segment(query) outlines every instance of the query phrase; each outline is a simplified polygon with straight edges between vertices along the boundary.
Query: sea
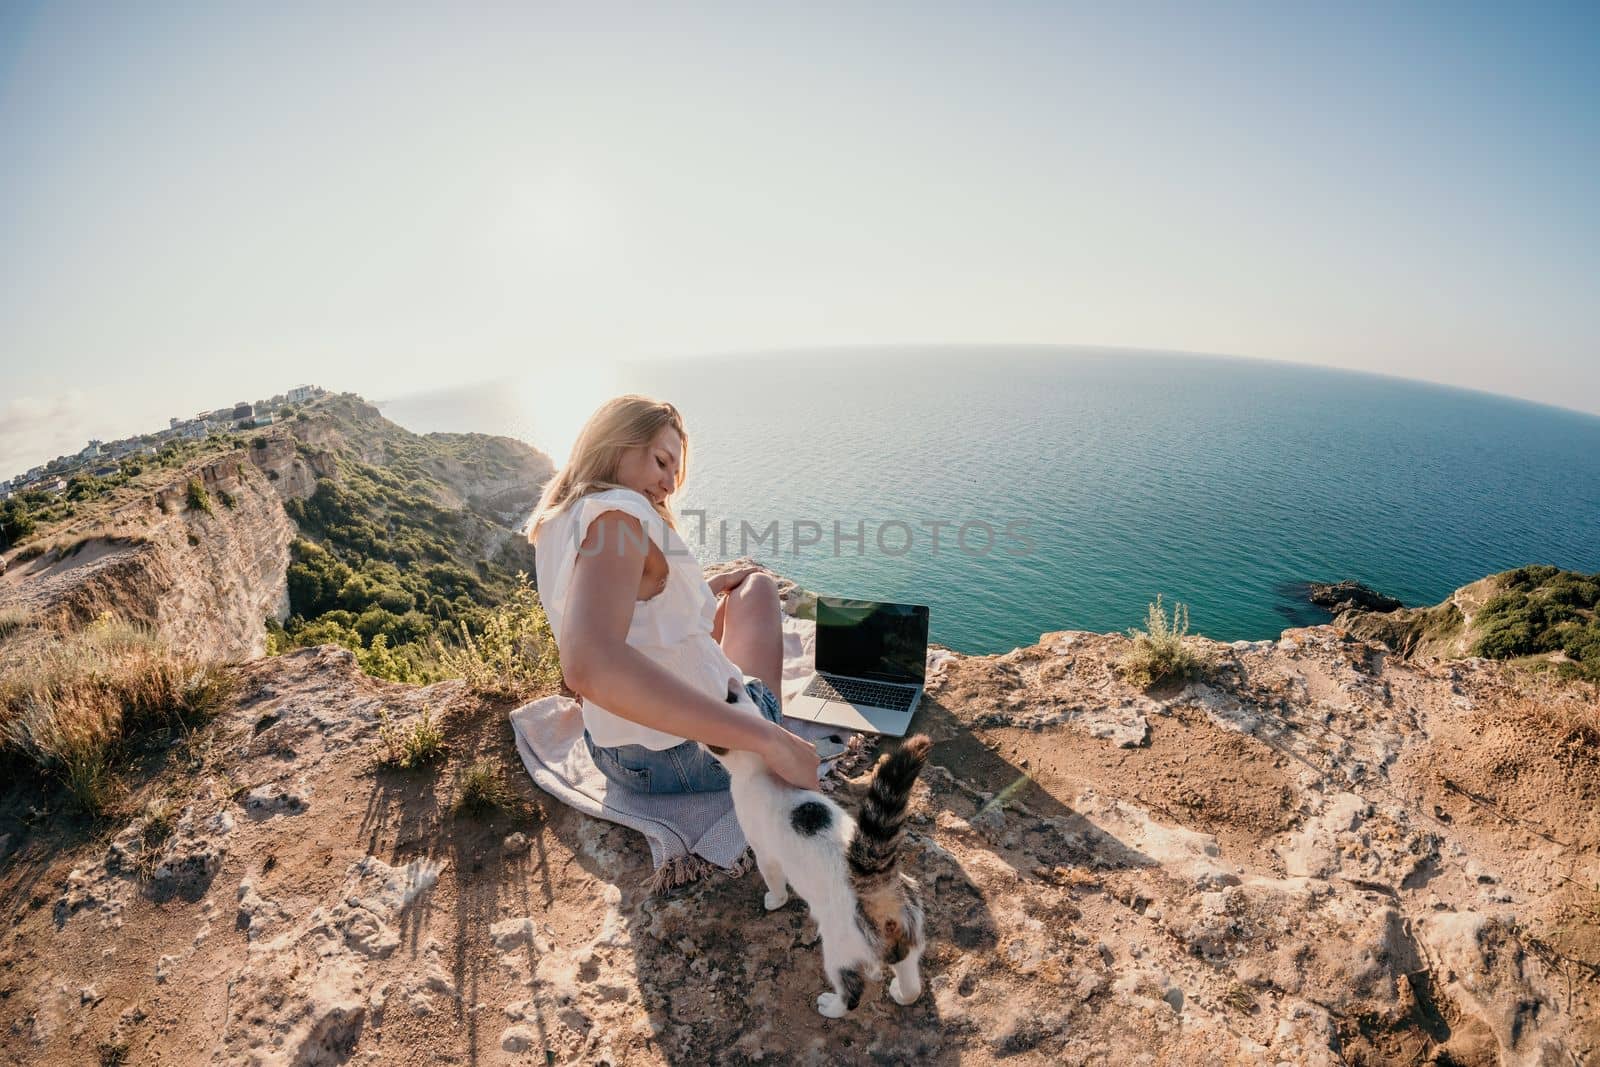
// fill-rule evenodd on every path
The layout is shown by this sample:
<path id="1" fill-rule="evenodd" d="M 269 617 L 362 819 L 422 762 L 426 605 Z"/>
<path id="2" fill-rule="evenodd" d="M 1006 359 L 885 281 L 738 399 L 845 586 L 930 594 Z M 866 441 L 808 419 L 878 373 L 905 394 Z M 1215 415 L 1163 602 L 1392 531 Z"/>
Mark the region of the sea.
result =
<path id="1" fill-rule="evenodd" d="M 1305 600 L 1306 582 L 1355 579 L 1411 605 L 1437 603 L 1458 587 L 1493 572 L 1535 562 L 1600 572 L 1600 417 L 1467 390 L 1305 365 L 1168 353 L 1072 348 L 921 347 L 732 355 L 619 365 L 606 388 L 670 399 L 685 414 L 690 440 L 688 480 L 676 502 L 680 532 L 702 563 L 748 555 L 822 594 L 929 605 L 932 641 L 972 654 L 1004 652 L 1054 630 L 1117 631 L 1142 624 L 1150 601 L 1186 606 L 1192 631 L 1224 641 L 1274 639 L 1286 628 L 1328 621 L 1328 615 Z M 387 417 L 414 431 L 474 431 L 519 437 L 563 460 L 569 444 L 521 398 L 542 396 L 539 376 L 392 398 L 379 404 Z M 587 413 L 606 392 L 582 400 Z"/>

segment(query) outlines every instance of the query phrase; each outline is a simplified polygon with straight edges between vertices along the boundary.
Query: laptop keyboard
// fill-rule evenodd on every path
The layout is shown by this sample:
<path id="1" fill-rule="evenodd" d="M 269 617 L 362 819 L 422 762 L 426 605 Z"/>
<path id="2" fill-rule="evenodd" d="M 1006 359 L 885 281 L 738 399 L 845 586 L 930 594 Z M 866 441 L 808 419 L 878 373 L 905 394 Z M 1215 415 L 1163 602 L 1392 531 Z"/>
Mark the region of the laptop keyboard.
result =
<path id="1" fill-rule="evenodd" d="M 909 710 L 916 693 L 915 689 L 841 677 L 830 678 L 820 674 L 815 676 L 803 695 L 901 711 Z"/>

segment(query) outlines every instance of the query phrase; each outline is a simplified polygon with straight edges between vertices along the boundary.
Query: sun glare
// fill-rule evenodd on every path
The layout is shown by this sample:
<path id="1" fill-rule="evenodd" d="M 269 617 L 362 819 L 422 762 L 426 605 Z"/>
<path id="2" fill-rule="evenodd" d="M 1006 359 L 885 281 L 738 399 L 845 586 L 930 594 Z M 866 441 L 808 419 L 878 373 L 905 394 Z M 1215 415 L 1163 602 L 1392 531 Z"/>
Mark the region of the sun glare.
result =
<path id="1" fill-rule="evenodd" d="M 574 360 L 534 373 L 520 385 L 519 407 L 524 411 L 527 425 L 526 440 L 547 453 L 558 467 L 566 463 L 576 437 L 584 422 L 603 401 L 621 392 L 616 364 L 603 360 Z"/>

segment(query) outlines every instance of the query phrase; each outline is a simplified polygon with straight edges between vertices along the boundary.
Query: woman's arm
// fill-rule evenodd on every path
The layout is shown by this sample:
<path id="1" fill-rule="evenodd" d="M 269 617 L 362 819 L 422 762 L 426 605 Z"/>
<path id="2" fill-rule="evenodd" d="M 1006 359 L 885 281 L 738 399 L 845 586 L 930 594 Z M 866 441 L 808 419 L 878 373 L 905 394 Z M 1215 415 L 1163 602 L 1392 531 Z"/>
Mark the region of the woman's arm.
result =
<path id="1" fill-rule="evenodd" d="M 561 649 L 562 670 L 568 687 L 622 717 L 651 728 L 720 747 L 751 751 L 760 754 L 774 773 L 800 788 L 816 789 L 818 760 L 814 747 L 783 728 L 702 693 L 625 642 L 649 546 L 638 519 L 621 511 L 605 512 L 591 524 L 581 548 L 572 581 L 566 630 L 566 647 Z"/>

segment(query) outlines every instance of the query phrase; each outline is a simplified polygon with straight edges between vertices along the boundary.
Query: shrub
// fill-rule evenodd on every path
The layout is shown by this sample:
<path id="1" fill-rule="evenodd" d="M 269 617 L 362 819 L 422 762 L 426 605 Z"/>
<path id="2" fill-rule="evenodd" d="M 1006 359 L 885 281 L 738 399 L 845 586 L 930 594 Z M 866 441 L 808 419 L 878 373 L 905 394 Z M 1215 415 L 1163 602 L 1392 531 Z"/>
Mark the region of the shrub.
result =
<path id="1" fill-rule="evenodd" d="M 266 647 L 266 656 L 277 656 L 282 654 L 295 646 L 282 624 L 273 616 L 265 617 L 264 623 Z"/>
<path id="2" fill-rule="evenodd" d="M 58 638 L 42 639 L 10 656 L 0 675 L 0 743 L 59 779 L 83 810 L 96 815 L 106 807 L 114 788 L 112 766 L 123 742 L 138 731 L 164 726 L 196 724 L 212 715 L 234 692 L 235 680 L 220 668 L 196 662 L 173 651 L 147 627 L 103 615 L 83 631 Z"/>
<path id="3" fill-rule="evenodd" d="M 1482 629 L 1478 638 L 1471 649 L 1472 655 L 1500 659 L 1533 654 L 1537 649 L 1534 628 L 1526 617 L 1496 619 Z"/>
<path id="4" fill-rule="evenodd" d="M 356 650 L 357 662 L 363 671 L 372 676 L 409 684 L 425 684 L 439 680 L 439 672 L 428 664 L 421 661 L 420 650 L 415 648 L 391 649 L 386 635 L 380 633 L 373 637 L 370 645 L 365 649 Z"/>
<path id="5" fill-rule="evenodd" d="M 1544 589 L 1545 596 L 1553 603 L 1576 609 L 1594 609 L 1600 599 L 1600 585 L 1593 580 L 1575 574 L 1565 573 L 1547 583 Z"/>
<path id="6" fill-rule="evenodd" d="M 455 798 L 452 806 L 454 811 L 478 815 L 509 806 L 515 796 L 501 777 L 496 766 L 488 760 L 477 760 L 460 773 L 455 784 Z"/>
<path id="7" fill-rule="evenodd" d="M 1501 592 L 1486 601 L 1475 620 L 1477 636 L 1470 649 L 1471 654 L 1496 659 L 1510 659 L 1560 651 L 1573 662 L 1560 664 L 1561 675 L 1600 681 L 1600 583 L 1600 575 L 1588 575 L 1541 565 L 1520 568 L 1500 575 Z"/>
<path id="8" fill-rule="evenodd" d="M 465 679 L 470 690 L 483 695 L 520 698 L 560 687 L 561 671 L 556 647 L 546 614 L 524 572 L 517 572 L 517 584 L 507 602 L 487 612 L 481 635 L 474 637 L 464 622 L 459 624 L 460 643 L 452 649 L 435 640 L 437 656 L 448 671 Z"/>
<path id="9" fill-rule="evenodd" d="M 1147 630 L 1130 629 L 1129 634 L 1134 646 L 1115 662 L 1115 667 L 1125 680 L 1142 690 L 1168 678 L 1181 679 L 1201 675 L 1210 665 L 1210 657 L 1185 644 L 1189 623 L 1188 609 L 1182 603 L 1175 604 L 1170 621 L 1163 606 L 1162 596 L 1158 594 L 1157 600 L 1147 607 Z"/>
<path id="10" fill-rule="evenodd" d="M 210 514 L 214 514 L 209 494 L 199 479 L 191 478 L 188 483 L 186 493 L 186 500 L 188 508 L 192 510 L 200 510 Z"/>
<path id="11" fill-rule="evenodd" d="M 366 643 L 381 634 L 387 635 L 391 626 L 399 623 L 399 617 L 374 604 L 362 611 L 355 621 L 354 628 Z"/>
<path id="12" fill-rule="evenodd" d="M 35 529 L 35 523 L 26 505 L 19 500 L 9 500 L 0 504 L 0 543 L 14 544 L 31 535 Z"/>
<path id="13" fill-rule="evenodd" d="M 1505 573 L 1505 586 L 1512 590 L 1531 590 L 1541 585 L 1561 573 L 1560 569 L 1551 565 L 1529 565 Z"/>
<path id="14" fill-rule="evenodd" d="M 1587 628 L 1582 629 L 1572 628 L 1562 646 L 1562 651 L 1573 660 L 1587 662 L 1591 661 L 1600 668 L 1600 622 L 1592 622 Z"/>
<path id="15" fill-rule="evenodd" d="M 431 712 L 426 708 L 409 727 L 400 727 L 392 722 L 386 708 L 380 712 L 380 738 L 386 749 L 380 761 L 383 765 L 399 769 L 415 769 L 437 762 L 444 757 L 446 750 L 443 732 L 432 720 Z"/>

